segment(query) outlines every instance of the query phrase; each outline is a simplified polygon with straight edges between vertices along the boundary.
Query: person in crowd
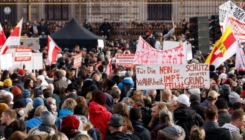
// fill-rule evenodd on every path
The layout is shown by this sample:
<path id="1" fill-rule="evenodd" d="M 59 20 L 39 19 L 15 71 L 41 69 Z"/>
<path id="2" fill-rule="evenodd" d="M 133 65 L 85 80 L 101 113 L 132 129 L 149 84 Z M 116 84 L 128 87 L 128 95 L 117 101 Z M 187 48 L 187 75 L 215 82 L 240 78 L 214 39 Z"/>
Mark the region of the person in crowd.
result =
<path id="1" fill-rule="evenodd" d="M 16 113 L 17 115 L 17 119 L 18 119 L 24 115 L 24 109 L 26 106 L 24 101 L 22 100 L 17 100 L 14 102 L 13 109 Z"/>
<path id="2" fill-rule="evenodd" d="M 191 128 L 190 136 L 190 140 L 205 140 L 205 133 L 204 129 L 195 125 Z"/>
<path id="3" fill-rule="evenodd" d="M 25 140 L 27 138 L 27 134 L 24 132 L 18 131 L 16 131 L 12 133 L 9 139 L 10 140 Z"/>
<path id="4" fill-rule="evenodd" d="M 56 94 L 60 93 L 60 89 L 63 88 L 67 88 L 68 84 L 67 82 L 62 79 L 62 77 L 63 77 L 61 72 L 60 71 L 56 71 L 54 74 L 54 83 L 53 81 L 54 89 L 54 93 L 58 93 Z"/>
<path id="5" fill-rule="evenodd" d="M 10 137 L 12 133 L 12 124 L 13 122 L 16 118 L 16 112 L 14 110 L 8 109 L 6 111 L 5 109 L 2 113 L 1 117 L 0 121 L 1 119 L 1 124 L 5 126 L 6 126 L 4 130 L 4 135 L 5 139 L 6 139 L 8 140 Z"/>
<path id="6" fill-rule="evenodd" d="M 134 88 L 134 81 L 132 79 L 132 73 L 129 71 L 128 70 L 125 74 L 125 77 L 123 81 L 118 84 L 118 88 L 121 90 L 121 94 L 120 98 L 121 100 L 125 97 L 127 96 L 128 91 L 132 88 Z"/>
<path id="7" fill-rule="evenodd" d="M 215 103 L 218 99 L 219 94 L 215 91 L 213 90 L 209 91 L 208 94 L 207 99 L 202 102 L 201 105 L 206 107 L 210 105 L 211 104 L 215 104 Z"/>
<path id="8" fill-rule="evenodd" d="M 41 37 L 43 38 L 47 37 L 45 36 L 48 35 L 48 27 L 45 23 L 44 19 L 41 19 L 41 22 L 39 26 L 38 27 L 38 32 Z"/>
<path id="9" fill-rule="evenodd" d="M 215 104 L 218 109 L 218 120 L 219 126 L 223 126 L 225 123 L 229 123 L 230 121 L 231 116 L 230 115 L 228 111 L 228 103 L 223 99 L 218 99 Z"/>
<path id="10" fill-rule="evenodd" d="M 60 131 L 64 133 L 68 138 L 69 139 L 73 139 L 76 135 L 80 134 L 79 130 L 78 130 L 80 123 L 80 122 L 76 116 L 72 115 L 69 115 L 63 118 L 61 123 L 61 127 Z"/>
<path id="11" fill-rule="evenodd" d="M 13 133 L 17 131 L 20 131 L 26 133 L 26 125 L 24 121 L 22 120 L 16 120 L 12 122 L 12 126 L 11 130 L 12 128 L 11 132 Z"/>
<path id="12" fill-rule="evenodd" d="M 199 93 L 193 93 L 191 94 L 190 95 L 190 100 L 191 104 L 190 105 L 191 108 L 197 112 L 195 113 L 198 113 L 203 119 L 204 121 L 205 119 L 204 115 L 205 113 L 206 107 L 201 105 L 200 104 L 201 98 Z"/>
<path id="13" fill-rule="evenodd" d="M 55 133 L 55 134 L 51 136 L 50 140 L 69 140 L 67 136 L 63 133 L 61 132 L 57 132 L 59 133 Z"/>
<path id="14" fill-rule="evenodd" d="M 110 23 L 108 23 L 108 21 L 105 17 L 104 22 L 100 27 L 101 28 L 99 28 L 102 35 L 102 37 L 104 37 L 108 40 L 110 40 L 110 35 L 113 28 L 112 27 Z"/>

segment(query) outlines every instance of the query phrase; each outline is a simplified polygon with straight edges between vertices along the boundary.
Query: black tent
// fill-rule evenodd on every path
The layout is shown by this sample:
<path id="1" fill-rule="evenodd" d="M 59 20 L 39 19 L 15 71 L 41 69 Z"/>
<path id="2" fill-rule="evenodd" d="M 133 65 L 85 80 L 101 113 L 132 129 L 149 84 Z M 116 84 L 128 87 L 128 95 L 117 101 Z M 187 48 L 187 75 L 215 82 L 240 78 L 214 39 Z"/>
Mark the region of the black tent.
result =
<path id="1" fill-rule="evenodd" d="M 67 48 L 71 49 L 74 48 L 75 45 L 79 45 L 80 47 L 84 47 L 90 50 L 92 48 L 97 48 L 98 41 L 96 40 L 101 39 L 105 39 L 101 37 L 96 35 L 89 31 L 85 28 L 78 24 L 76 20 L 73 18 L 67 25 L 58 31 L 50 35 L 51 37 L 56 43 L 60 48 Z M 47 38 L 40 38 L 40 42 L 41 48 L 45 47 L 47 44 Z"/>

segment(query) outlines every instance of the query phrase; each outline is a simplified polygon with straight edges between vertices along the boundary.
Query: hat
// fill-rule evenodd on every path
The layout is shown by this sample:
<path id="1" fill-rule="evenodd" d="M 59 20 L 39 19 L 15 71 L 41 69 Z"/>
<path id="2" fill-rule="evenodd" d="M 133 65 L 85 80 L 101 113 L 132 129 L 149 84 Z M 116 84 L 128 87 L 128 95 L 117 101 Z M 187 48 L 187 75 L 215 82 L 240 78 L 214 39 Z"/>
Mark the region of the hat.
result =
<path id="1" fill-rule="evenodd" d="M 14 73 L 11 75 L 11 79 L 18 79 L 18 77 L 19 79 L 18 74 Z"/>
<path id="2" fill-rule="evenodd" d="M 3 83 L 4 83 L 4 86 L 9 87 L 10 87 L 12 86 L 12 82 L 10 78 L 6 78 L 8 79 L 5 79 Z"/>
<path id="3" fill-rule="evenodd" d="M 39 75 L 38 77 L 37 75 L 37 79 L 41 80 L 42 82 L 46 79 L 45 78 L 43 75 Z"/>
<path id="4" fill-rule="evenodd" d="M 190 94 L 190 99 L 191 103 L 193 101 L 200 101 L 201 99 L 200 94 L 195 94 L 197 93 L 193 94 Z"/>
<path id="5" fill-rule="evenodd" d="M 185 94 L 183 94 L 179 95 L 176 99 L 176 101 L 177 101 L 182 104 L 189 106 L 190 104 L 189 99 L 190 101 L 189 97 Z"/>
<path id="6" fill-rule="evenodd" d="M 74 93 L 70 93 L 66 98 L 66 99 L 71 98 L 75 100 L 77 99 L 77 95 Z"/>
<path id="7" fill-rule="evenodd" d="M 54 115 L 50 112 L 46 110 L 41 112 L 41 116 L 42 124 L 46 126 L 50 126 L 55 124 L 56 120 L 56 116 Z"/>
<path id="8" fill-rule="evenodd" d="M 26 106 L 24 101 L 19 99 L 15 101 L 13 107 L 13 109 L 20 108 L 25 108 Z"/>
<path id="9" fill-rule="evenodd" d="M 73 115 L 69 115 L 67 116 L 62 119 L 61 126 L 61 131 L 67 129 L 78 129 L 80 124 L 80 122 L 77 118 L 77 117 Z"/>
<path id="10" fill-rule="evenodd" d="M 228 98 L 229 96 L 229 102 L 233 104 L 234 103 L 235 103 L 239 102 L 241 98 L 240 97 L 236 92 L 232 91 L 229 95 Z"/>
<path id="11" fill-rule="evenodd" d="M 71 84 L 68 84 L 67 89 L 66 87 L 65 92 L 69 91 L 67 90 L 72 90 L 76 89 L 75 85 L 73 83 L 69 83 Z"/>
<path id="12" fill-rule="evenodd" d="M 9 109 L 9 106 L 5 103 L 0 103 L 0 115 L 1 115 L 3 111 Z"/>
<path id="13" fill-rule="evenodd" d="M 124 122 L 123 117 L 119 114 L 113 114 L 111 117 L 110 122 L 109 120 L 108 125 L 116 127 L 124 126 L 125 123 Z"/>
<path id="14" fill-rule="evenodd" d="M 119 77 L 125 77 L 126 71 L 122 71 L 119 73 Z"/>
<path id="15" fill-rule="evenodd" d="M 25 70 L 21 69 L 19 69 L 18 72 L 19 75 L 24 76 L 25 76 L 26 73 Z"/>
<path id="16" fill-rule="evenodd" d="M 93 98 L 93 101 L 101 105 L 105 105 L 106 103 L 106 95 L 101 91 L 97 91 L 99 92 L 96 92 Z"/>
<path id="17" fill-rule="evenodd" d="M 215 103 L 216 107 L 219 109 L 228 109 L 228 104 L 226 100 L 222 99 L 218 99 Z"/>
<path id="18" fill-rule="evenodd" d="M 22 92 L 22 97 L 25 98 L 29 98 L 31 95 L 30 91 L 28 89 L 24 89 Z"/>
<path id="19" fill-rule="evenodd" d="M 220 95 L 216 92 L 216 91 L 212 90 L 208 92 L 208 99 L 212 99 L 210 100 L 215 99 Z"/>
<path id="20" fill-rule="evenodd" d="M 198 63 L 200 62 L 196 59 L 192 59 L 191 61 L 192 65 L 194 63 Z"/>
<path id="21" fill-rule="evenodd" d="M 125 77 L 132 77 L 132 75 L 130 71 L 128 71 L 125 73 Z"/>
<path id="22" fill-rule="evenodd" d="M 44 105 L 44 100 L 40 97 L 38 97 L 34 99 L 33 103 L 33 107 L 36 108 L 39 106 Z"/>
<path id="23" fill-rule="evenodd" d="M 12 89 L 12 94 L 15 95 L 13 96 L 18 95 L 22 93 L 19 87 L 18 86 L 14 86 Z"/>
<path id="24" fill-rule="evenodd" d="M 151 30 L 150 31 L 149 29 L 145 31 L 148 32 L 150 34 L 152 34 Z"/>
<path id="25" fill-rule="evenodd" d="M 109 80 L 107 83 L 108 89 L 111 90 L 111 89 L 115 84 L 116 86 L 116 82 L 112 81 L 114 80 Z"/>
<path id="26" fill-rule="evenodd" d="M 174 126 L 169 126 L 164 128 L 163 131 L 174 136 L 181 136 L 183 132 L 183 131 L 181 127 L 177 125 L 172 125 Z"/>
<path id="27" fill-rule="evenodd" d="M 191 94 L 201 94 L 201 92 L 199 88 L 194 88 L 196 89 L 192 88 L 194 89 L 188 89 L 188 92 Z"/>
<path id="28" fill-rule="evenodd" d="M 231 92 L 231 87 L 227 84 L 223 84 L 222 87 L 222 92 L 223 96 L 228 97 L 228 96 Z"/>

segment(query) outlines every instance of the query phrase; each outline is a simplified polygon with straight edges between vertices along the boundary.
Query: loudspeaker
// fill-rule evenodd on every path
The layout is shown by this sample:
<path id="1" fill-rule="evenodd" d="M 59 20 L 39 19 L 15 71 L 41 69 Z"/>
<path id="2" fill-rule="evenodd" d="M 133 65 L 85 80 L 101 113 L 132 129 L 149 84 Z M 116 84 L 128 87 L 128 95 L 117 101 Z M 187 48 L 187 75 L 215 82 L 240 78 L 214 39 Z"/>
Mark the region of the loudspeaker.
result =
<path id="1" fill-rule="evenodd" d="M 222 35 L 220 28 L 219 20 L 219 16 L 217 15 L 212 15 L 211 17 L 211 21 L 209 26 L 210 30 L 210 38 L 212 39 L 213 45 L 218 39 L 219 41 L 219 39 Z"/>
<path id="2" fill-rule="evenodd" d="M 206 17 L 193 17 L 189 19 L 190 27 L 190 35 L 189 39 L 191 44 L 196 47 L 196 48 L 204 53 L 209 53 L 209 22 L 208 17 L 204 16 Z"/>

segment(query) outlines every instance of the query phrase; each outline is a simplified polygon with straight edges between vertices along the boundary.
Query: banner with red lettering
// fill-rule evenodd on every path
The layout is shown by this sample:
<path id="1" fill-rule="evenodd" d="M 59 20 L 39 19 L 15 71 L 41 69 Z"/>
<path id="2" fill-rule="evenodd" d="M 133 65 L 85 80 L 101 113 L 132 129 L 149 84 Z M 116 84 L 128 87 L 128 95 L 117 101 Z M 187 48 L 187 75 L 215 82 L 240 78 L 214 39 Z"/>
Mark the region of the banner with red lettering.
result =
<path id="1" fill-rule="evenodd" d="M 79 68 L 81 66 L 82 62 L 82 55 L 80 54 L 78 54 L 74 57 L 73 68 Z"/>
<path id="2" fill-rule="evenodd" d="M 14 55 L 14 61 L 17 62 L 27 61 L 31 61 L 32 55 L 32 48 L 16 48 Z"/>
<path id="3" fill-rule="evenodd" d="M 151 47 L 143 38 L 139 37 L 137 48 L 134 59 L 134 64 L 187 64 L 185 48 L 181 45 L 175 47 L 171 49 L 165 50 L 157 50 Z"/>
<path id="4" fill-rule="evenodd" d="M 169 65 L 136 65 L 136 81 L 137 89 L 141 90 L 160 89 L 173 89 L 204 88 L 208 88 L 210 87 L 209 66 L 210 65 L 204 64 L 195 64 L 177 65 L 173 65 L 167 64 Z"/>
<path id="5" fill-rule="evenodd" d="M 117 54 L 116 57 L 116 66 L 118 67 L 119 66 L 123 66 L 125 68 L 134 68 L 135 67 L 134 60 L 135 54 Z"/>

